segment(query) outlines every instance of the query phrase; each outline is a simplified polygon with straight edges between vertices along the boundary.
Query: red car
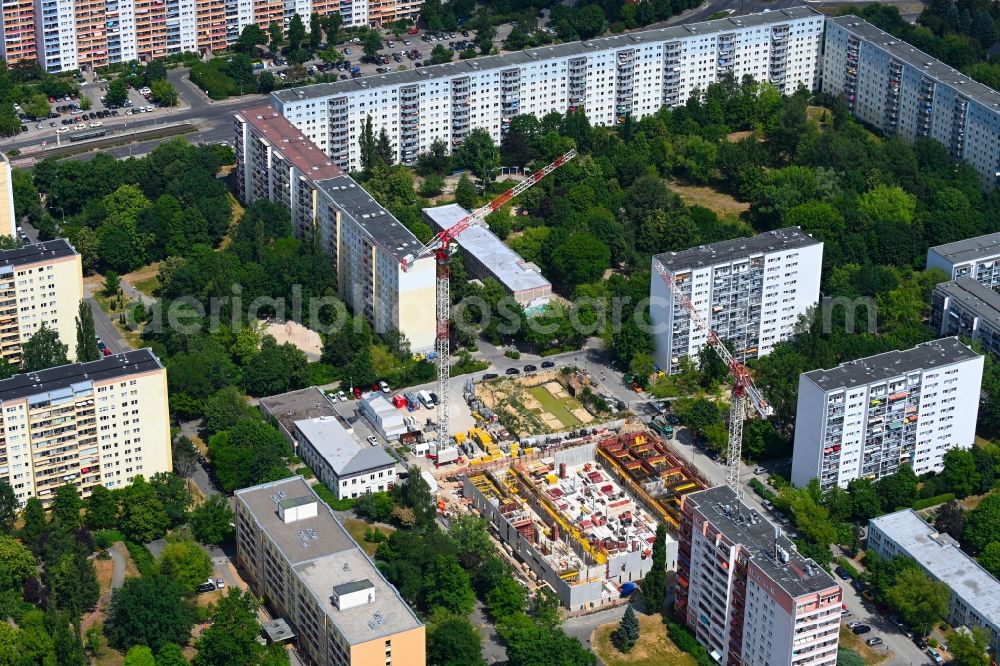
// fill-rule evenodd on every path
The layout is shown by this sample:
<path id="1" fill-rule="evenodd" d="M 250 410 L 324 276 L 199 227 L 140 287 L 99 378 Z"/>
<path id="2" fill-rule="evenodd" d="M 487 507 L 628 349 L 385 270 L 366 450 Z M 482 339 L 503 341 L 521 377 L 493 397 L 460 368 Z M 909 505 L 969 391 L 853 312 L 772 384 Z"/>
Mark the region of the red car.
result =
<path id="1" fill-rule="evenodd" d="M 362 391 L 359 387 L 355 387 L 353 390 L 354 395 L 356 399 L 361 399 L 362 395 Z"/>

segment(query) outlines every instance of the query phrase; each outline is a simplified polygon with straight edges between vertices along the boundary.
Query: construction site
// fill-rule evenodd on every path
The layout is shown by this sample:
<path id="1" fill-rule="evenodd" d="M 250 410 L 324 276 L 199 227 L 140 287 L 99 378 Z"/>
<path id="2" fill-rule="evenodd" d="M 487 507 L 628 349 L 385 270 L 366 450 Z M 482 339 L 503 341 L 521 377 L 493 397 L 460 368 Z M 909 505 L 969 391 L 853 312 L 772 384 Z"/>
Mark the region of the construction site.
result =
<path id="1" fill-rule="evenodd" d="M 611 433 L 597 441 L 562 450 L 549 457 L 488 470 L 476 470 L 462 478 L 463 504 L 488 521 L 504 548 L 519 561 L 521 571 L 528 579 L 549 585 L 567 609 L 575 611 L 611 603 L 629 593 L 652 566 L 651 555 L 658 523 L 665 523 L 668 529 L 666 546 L 668 570 L 676 568 L 677 542 L 669 535 L 678 527 L 680 499 L 683 495 L 706 487 L 657 436 L 643 428 L 627 433 Z"/>
<path id="2" fill-rule="evenodd" d="M 484 408 L 506 426 L 519 439 L 540 435 L 566 432 L 614 419 L 617 411 L 601 393 L 599 388 L 586 372 L 568 368 L 557 370 L 544 371 L 521 377 L 502 377 L 477 385 L 475 395 L 480 411 Z"/>

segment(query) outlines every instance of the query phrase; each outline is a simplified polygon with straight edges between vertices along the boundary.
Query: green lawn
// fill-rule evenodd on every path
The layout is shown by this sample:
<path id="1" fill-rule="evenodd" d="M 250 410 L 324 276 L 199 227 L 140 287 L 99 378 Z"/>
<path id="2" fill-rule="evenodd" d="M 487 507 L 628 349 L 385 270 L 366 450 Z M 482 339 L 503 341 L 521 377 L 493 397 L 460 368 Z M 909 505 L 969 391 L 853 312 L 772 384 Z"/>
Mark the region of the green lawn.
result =
<path id="1" fill-rule="evenodd" d="M 364 537 L 367 530 L 373 527 L 387 536 L 391 535 L 394 529 L 384 526 L 375 526 L 362 520 L 356 519 L 346 519 L 343 524 L 346 529 L 365 551 L 368 555 L 373 557 L 379 544 L 365 541 Z"/>
<path id="2" fill-rule="evenodd" d="M 542 406 L 544 410 L 552 414 L 567 428 L 572 428 L 581 424 L 581 421 L 574 416 L 569 410 L 566 404 L 555 397 L 542 386 L 529 387 L 529 392 Z"/>

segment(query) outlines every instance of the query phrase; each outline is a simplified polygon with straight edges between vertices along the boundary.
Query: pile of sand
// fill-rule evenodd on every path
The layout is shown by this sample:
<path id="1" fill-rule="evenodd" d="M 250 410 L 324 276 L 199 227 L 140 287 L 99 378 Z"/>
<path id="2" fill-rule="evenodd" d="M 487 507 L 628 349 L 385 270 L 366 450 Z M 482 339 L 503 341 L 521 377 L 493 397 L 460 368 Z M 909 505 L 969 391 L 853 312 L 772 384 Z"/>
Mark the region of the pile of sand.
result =
<path id="1" fill-rule="evenodd" d="M 294 321 L 281 322 L 271 321 L 266 324 L 264 333 L 274 337 L 279 344 L 290 343 L 305 353 L 310 362 L 319 360 L 322 350 L 322 340 L 318 333 Z"/>

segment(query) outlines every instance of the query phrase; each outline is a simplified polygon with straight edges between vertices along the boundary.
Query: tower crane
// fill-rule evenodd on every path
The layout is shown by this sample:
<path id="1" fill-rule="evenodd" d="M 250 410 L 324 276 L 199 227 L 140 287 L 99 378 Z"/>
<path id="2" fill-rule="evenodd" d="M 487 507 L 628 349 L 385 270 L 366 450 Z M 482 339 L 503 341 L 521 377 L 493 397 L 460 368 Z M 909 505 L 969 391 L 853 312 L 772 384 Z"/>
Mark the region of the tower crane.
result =
<path id="1" fill-rule="evenodd" d="M 654 261 L 654 266 L 682 307 L 688 314 L 697 329 L 706 335 L 707 342 L 727 367 L 732 377 L 732 396 L 729 419 L 729 435 L 727 451 L 727 484 L 733 491 L 738 499 L 742 499 L 743 495 L 740 479 L 741 456 L 743 423 L 748 401 L 762 418 L 766 418 L 773 414 L 773 409 L 757 388 L 746 366 L 737 360 L 683 291 L 675 278 L 658 261 Z"/>
<path id="2" fill-rule="evenodd" d="M 408 271 L 418 259 L 432 255 L 436 257 L 436 342 L 438 386 L 438 451 L 449 443 L 450 316 L 450 259 L 456 248 L 453 243 L 464 231 L 473 226 L 486 226 L 486 217 L 557 169 L 576 157 L 576 150 L 570 150 L 486 204 L 437 234 L 425 245 L 402 259 L 403 271 Z"/>

